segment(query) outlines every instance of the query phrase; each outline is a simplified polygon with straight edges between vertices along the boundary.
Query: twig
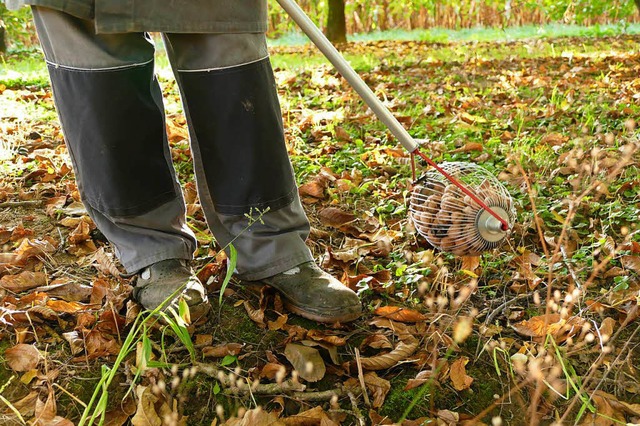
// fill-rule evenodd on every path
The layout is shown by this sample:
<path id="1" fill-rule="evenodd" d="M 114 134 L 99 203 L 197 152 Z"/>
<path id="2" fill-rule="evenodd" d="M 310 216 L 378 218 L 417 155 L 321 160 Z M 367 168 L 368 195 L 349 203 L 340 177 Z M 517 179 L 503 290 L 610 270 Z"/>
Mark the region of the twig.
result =
<path id="1" fill-rule="evenodd" d="M 270 395 L 295 392 L 301 392 L 305 390 L 307 386 L 288 380 L 281 383 L 260 384 L 251 386 L 251 393 L 259 395 Z M 239 388 L 224 372 L 224 371 L 211 364 L 197 362 L 195 365 L 200 373 L 201 372 L 220 381 L 221 384 L 230 390 L 239 393 L 244 393 L 249 390 L 245 388 Z"/>
<path id="2" fill-rule="evenodd" d="M 353 411 L 357 419 L 360 426 L 365 426 L 366 422 L 363 415 L 358 406 L 358 402 L 355 396 L 350 390 L 347 394 L 348 395 L 351 402 Z"/>
<path id="3" fill-rule="evenodd" d="M 36 206 L 38 206 L 42 204 L 42 200 L 25 200 L 23 201 L 8 201 L 0 203 L 0 208 L 15 207 Z"/>
<path id="4" fill-rule="evenodd" d="M 361 362 L 360 356 L 358 348 L 355 348 L 355 354 L 359 380 L 362 391 L 364 401 L 365 401 L 366 406 L 370 407 L 371 406 L 366 389 Z"/>
<path id="5" fill-rule="evenodd" d="M 507 301 L 501 304 L 488 315 L 485 321 L 485 324 L 491 324 L 497 315 L 503 311 L 507 307 L 514 304 L 521 299 L 529 297 L 529 294 L 519 294 L 514 298 Z"/>

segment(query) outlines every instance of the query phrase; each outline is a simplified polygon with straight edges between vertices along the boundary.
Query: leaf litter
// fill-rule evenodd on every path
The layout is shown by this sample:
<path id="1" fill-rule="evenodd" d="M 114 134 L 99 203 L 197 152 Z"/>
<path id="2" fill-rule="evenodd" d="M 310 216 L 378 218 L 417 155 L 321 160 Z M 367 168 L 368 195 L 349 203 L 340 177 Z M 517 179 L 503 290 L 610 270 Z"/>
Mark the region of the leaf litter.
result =
<path id="1" fill-rule="evenodd" d="M 364 418 L 375 424 L 436 422 L 451 425 L 486 422 L 506 411 L 521 422 L 573 416 L 571 402 L 591 397 L 593 409 L 582 418 L 583 423 L 606 418 L 631 423 L 640 421 L 638 406 L 637 336 L 640 242 L 638 231 L 638 64 L 637 35 L 590 39 L 435 45 L 424 42 L 370 42 L 345 45 L 348 54 L 380 53 L 384 59 L 362 75 L 388 98 L 388 106 L 418 138 L 429 138 L 425 145 L 436 160 L 477 161 L 505 181 L 518 203 L 518 221 L 508 245 L 478 258 L 458 258 L 433 251 L 406 220 L 406 195 L 411 185 L 410 160 L 334 71 L 324 65 L 294 73 L 276 68 L 276 79 L 292 83 L 280 92 L 283 108 L 288 111 L 287 141 L 300 185 L 300 195 L 313 226 L 309 246 L 323 266 L 360 294 L 368 309 L 362 321 L 317 328 L 290 315 L 271 291 L 252 296 L 236 283 L 228 289 L 225 315 L 234 314 L 234 328 L 219 330 L 214 322 L 190 329 L 206 368 L 216 367 L 208 389 L 200 374 L 161 366 L 142 370 L 142 380 L 134 380 L 136 362 L 128 363 L 121 382 L 132 388 L 128 397 L 110 406 L 106 418 L 116 424 L 162 424 L 171 418 L 175 425 L 206 418 L 208 424 L 352 424 Z M 5 203 L 0 230 L 0 320 L 3 342 L 3 365 L 27 381 L 6 400 L 32 424 L 72 424 L 81 405 L 63 390 L 82 366 L 110 364 L 140 308 L 128 300 L 132 288 L 80 201 L 57 122 L 34 117 L 3 117 L 2 135 L 21 146 L 3 170 L 0 203 Z M 192 225 L 201 244 L 196 257 L 202 279 L 213 292 L 222 281 L 227 260 L 208 234 L 188 168 L 178 168 Z M 52 107 L 49 88 L 17 87 L 2 92 L 3 101 L 27 104 L 41 112 Z M 183 115 L 171 114 L 167 121 L 174 162 L 181 164 L 189 156 L 188 133 Z M 151 350 L 155 360 L 184 365 L 186 350 L 158 327 Z M 401 414 L 423 389 L 430 398 L 405 416 Z M 264 337 L 251 340 L 234 333 L 241 324 Z M 275 55 L 308 53 L 308 47 L 274 48 Z M 510 387 L 511 405 L 494 406 L 494 395 L 504 395 Z M 175 82 L 164 82 L 168 103 L 176 100 Z M 568 389 L 567 383 L 580 383 L 561 400 L 556 389 Z M 257 409 L 249 391 L 262 396 Z M 521 48 L 534 54 L 504 54 Z M 227 413 L 230 394 L 237 407 Z M 486 390 L 490 398 L 479 399 L 479 390 Z M 87 403 L 85 393 L 73 396 Z M 536 382 L 547 392 L 536 393 Z M 16 416 L 10 408 L 3 415 Z"/>

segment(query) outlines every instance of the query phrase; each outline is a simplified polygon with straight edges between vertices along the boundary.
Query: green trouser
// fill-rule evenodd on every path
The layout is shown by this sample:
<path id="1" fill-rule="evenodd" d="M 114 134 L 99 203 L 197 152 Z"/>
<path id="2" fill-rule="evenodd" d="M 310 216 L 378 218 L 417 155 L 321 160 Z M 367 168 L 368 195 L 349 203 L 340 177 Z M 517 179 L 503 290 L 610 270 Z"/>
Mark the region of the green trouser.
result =
<path id="1" fill-rule="evenodd" d="M 184 200 L 173 168 L 167 139 L 161 90 L 154 74 L 154 45 L 146 33 L 95 34 L 94 22 L 49 9 L 34 6 L 34 19 L 48 65 L 57 110 L 72 160 L 81 197 L 89 213 L 101 231 L 114 246 L 117 254 L 127 271 L 133 272 L 159 261 L 171 258 L 191 259 L 197 240 L 186 225 Z M 291 166 L 286 151 L 281 113 L 264 33 L 241 33 L 237 34 L 162 34 L 179 88 L 189 127 L 192 157 L 199 196 L 210 229 L 221 246 L 234 245 L 238 252 L 237 271 L 243 279 L 258 280 L 289 269 L 313 258 L 304 242 L 308 235 L 309 224 L 299 200 Z M 258 215 L 261 219 L 248 226 Z"/>

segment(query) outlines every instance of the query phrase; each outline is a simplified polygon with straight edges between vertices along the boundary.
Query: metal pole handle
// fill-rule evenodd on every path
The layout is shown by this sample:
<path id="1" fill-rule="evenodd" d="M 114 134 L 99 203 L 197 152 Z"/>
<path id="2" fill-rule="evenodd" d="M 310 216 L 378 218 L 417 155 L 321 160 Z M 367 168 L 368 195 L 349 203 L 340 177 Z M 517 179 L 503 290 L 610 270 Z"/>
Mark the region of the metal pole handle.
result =
<path id="1" fill-rule="evenodd" d="M 354 89 L 362 98 L 369 107 L 399 141 L 405 149 L 412 153 L 418 149 L 419 145 L 409 134 L 406 130 L 384 105 L 327 38 L 323 34 L 294 0 L 277 0 L 280 5 L 297 24 Z"/>

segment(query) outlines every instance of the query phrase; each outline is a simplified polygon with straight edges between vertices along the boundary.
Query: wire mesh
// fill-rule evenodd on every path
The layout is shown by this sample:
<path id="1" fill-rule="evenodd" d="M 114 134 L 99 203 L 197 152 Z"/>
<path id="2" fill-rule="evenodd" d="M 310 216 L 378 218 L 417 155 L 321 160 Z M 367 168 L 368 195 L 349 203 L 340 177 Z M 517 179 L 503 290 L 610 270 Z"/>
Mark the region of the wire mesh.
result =
<path id="1" fill-rule="evenodd" d="M 458 255 L 473 256 L 500 246 L 504 241 L 508 233 L 499 229 L 500 222 L 493 217 L 487 215 L 482 207 L 436 170 L 432 168 L 417 180 L 411 193 L 409 213 L 417 231 L 429 241 L 436 248 Z M 440 163 L 443 170 L 462 183 L 511 225 L 515 216 L 513 200 L 502 184 L 487 170 L 473 163 L 457 162 Z"/>

